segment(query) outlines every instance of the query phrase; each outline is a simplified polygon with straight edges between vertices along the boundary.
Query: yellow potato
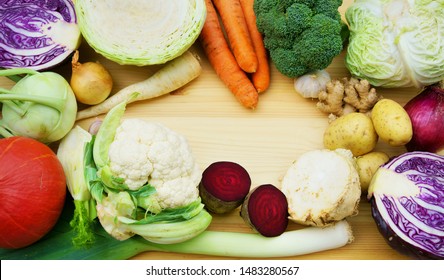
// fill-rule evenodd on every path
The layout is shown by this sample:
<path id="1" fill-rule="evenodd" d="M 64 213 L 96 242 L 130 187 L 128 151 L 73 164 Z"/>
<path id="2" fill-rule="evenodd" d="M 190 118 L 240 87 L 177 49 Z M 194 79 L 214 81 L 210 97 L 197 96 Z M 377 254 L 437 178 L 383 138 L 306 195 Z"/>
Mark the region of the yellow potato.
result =
<path id="1" fill-rule="evenodd" d="M 356 159 L 357 168 L 360 180 L 361 188 L 361 192 L 367 192 L 368 188 L 373 176 L 378 168 L 389 160 L 389 157 L 385 152 L 374 151 L 358 157 Z"/>
<path id="2" fill-rule="evenodd" d="M 378 135 L 377 135 L 370 117 L 362 113 L 354 112 L 340 117 L 331 122 L 324 133 L 324 140 L 323 138 L 324 147 L 331 150 L 342 148 L 350 150 L 354 156 L 359 156 L 367 153 L 373 150 L 377 143 L 378 139 Z"/>
<path id="3" fill-rule="evenodd" d="M 411 140 L 413 133 L 412 124 L 409 115 L 399 103 L 390 99 L 382 99 L 376 103 L 372 110 L 371 117 L 375 129 L 380 139 L 392 146 L 402 146 L 406 144 Z"/>

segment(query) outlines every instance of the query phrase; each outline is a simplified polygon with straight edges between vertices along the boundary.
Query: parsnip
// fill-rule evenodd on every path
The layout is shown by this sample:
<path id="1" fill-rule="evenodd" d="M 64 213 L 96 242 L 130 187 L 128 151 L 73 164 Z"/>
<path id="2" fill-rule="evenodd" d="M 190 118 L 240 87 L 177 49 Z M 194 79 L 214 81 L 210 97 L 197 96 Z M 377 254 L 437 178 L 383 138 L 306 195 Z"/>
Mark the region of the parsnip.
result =
<path id="1" fill-rule="evenodd" d="M 77 113 L 76 120 L 80 120 L 106 113 L 112 108 L 118 104 L 125 101 L 129 103 L 142 100 L 152 99 L 171 92 L 187 84 L 200 75 L 202 71 L 199 57 L 190 51 L 188 51 L 179 57 L 167 63 L 157 72 L 152 76 L 145 80 L 128 86 L 117 92 L 101 103 L 82 110 Z M 139 94 L 134 98 L 130 98 L 136 92 Z"/>

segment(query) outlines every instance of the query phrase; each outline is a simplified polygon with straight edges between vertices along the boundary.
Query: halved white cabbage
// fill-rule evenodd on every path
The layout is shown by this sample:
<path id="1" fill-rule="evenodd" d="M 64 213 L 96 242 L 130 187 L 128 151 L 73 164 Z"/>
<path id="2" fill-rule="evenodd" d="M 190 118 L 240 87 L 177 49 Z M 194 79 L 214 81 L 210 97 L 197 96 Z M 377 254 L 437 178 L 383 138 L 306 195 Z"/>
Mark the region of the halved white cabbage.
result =
<path id="1" fill-rule="evenodd" d="M 189 49 L 199 36 L 206 17 L 206 8 L 204 0 L 92 0 L 75 0 L 75 7 L 78 18 L 78 24 L 84 38 L 93 49 L 105 57 L 120 64 L 142 66 L 147 65 L 162 64 L 179 56 Z"/>

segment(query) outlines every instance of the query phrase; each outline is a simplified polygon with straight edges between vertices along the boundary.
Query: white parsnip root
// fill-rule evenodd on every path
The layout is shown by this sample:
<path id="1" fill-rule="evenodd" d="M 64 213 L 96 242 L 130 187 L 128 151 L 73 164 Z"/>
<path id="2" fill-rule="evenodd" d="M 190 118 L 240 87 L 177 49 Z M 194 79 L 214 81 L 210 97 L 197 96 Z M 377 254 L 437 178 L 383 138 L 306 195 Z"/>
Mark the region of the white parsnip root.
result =
<path id="1" fill-rule="evenodd" d="M 178 89 L 187 84 L 196 78 L 201 74 L 202 70 L 199 57 L 190 51 L 187 51 L 179 57 L 166 63 L 160 70 L 146 80 L 130 85 L 117 92 L 101 103 L 77 112 L 76 120 L 80 120 L 106 113 L 116 105 L 124 101 L 128 103 L 155 98 L 165 94 L 170 93 Z M 139 93 L 135 98 L 130 98 L 134 93 Z"/>

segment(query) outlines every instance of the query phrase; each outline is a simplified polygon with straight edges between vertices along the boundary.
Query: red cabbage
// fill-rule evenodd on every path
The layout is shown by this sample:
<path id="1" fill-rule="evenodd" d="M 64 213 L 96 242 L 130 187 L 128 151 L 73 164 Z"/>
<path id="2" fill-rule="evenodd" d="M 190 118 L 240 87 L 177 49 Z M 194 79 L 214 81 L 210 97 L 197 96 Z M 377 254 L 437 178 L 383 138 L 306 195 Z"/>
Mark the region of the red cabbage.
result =
<path id="1" fill-rule="evenodd" d="M 80 32 L 78 26 L 73 2 L 70 0 L 0 0 L 0 68 L 28 68 L 36 70 L 41 70 L 50 68 L 64 61 L 78 46 L 80 42 Z"/>
<path id="2" fill-rule="evenodd" d="M 392 159 L 378 169 L 370 185 L 369 196 L 372 208 L 372 214 L 380 232 L 391 247 L 404 254 L 419 259 L 444 259 L 444 156 L 428 152 L 409 152 Z"/>

